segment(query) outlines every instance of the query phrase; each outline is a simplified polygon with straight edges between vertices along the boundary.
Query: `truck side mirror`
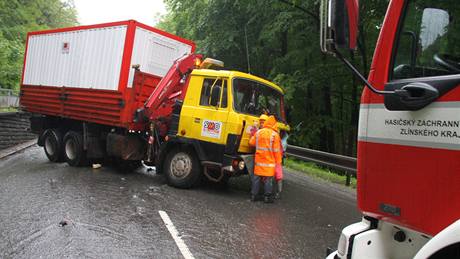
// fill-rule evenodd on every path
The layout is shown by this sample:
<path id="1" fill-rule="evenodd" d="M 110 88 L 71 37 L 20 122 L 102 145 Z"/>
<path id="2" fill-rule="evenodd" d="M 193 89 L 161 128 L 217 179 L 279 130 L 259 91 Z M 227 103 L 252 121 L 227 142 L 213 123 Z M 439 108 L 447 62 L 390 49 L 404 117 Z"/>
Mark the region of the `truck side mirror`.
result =
<path id="1" fill-rule="evenodd" d="M 217 106 L 219 105 L 221 90 L 221 86 L 217 85 L 215 85 L 211 90 L 211 97 L 209 102 L 210 106 L 218 107 Z"/>
<path id="2" fill-rule="evenodd" d="M 357 45 L 359 10 L 359 0 L 321 0 L 320 13 L 320 26 L 321 38 L 320 42 L 321 46 L 321 50 L 325 53 L 335 54 L 337 49 L 344 49 L 355 50 Z"/>

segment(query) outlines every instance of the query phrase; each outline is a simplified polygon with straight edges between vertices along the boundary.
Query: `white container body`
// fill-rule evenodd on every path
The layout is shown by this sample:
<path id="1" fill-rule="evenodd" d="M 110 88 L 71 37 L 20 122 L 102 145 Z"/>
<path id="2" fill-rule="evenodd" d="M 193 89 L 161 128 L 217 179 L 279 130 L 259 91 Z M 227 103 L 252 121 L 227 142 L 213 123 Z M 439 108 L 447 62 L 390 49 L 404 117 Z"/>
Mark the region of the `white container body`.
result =
<path id="1" fill-rule="evenodd" d="M 140 27 L 136 27 L 133 50 L 132 54 L 131 65 L 140 65 L 140 71 L 163 77 L 167 73 L 174 61 L 186 54 L 191 53 L 192 49 L 191 45 L 187 44 L 154 32 L 145 29 Z M 129 74 L 128 87 L 132 86 L 134 71 L 131 69 Z"/>
<path id="2" fill-rule="evenodd" d="M 52 33 L 30 35 L 28 41 L 27 53 L 25 65 L 23 84 L 26 85 L 64 87 L 72 87 L 92 89 L 118 90 L 121 66 L 126 36 L 127 26 L 117 26 Z"/>
<path id="3" fill-rule="evenodd" d="M 142 72 L 146 72 L 161 77 L 165 75 L 175 60 L 192 51 L 192 45 L 176 39 L 165 34 L 141 27 L 139 23 L 130 23 L 126 24 L 85 28 L 72 28 L 56 31 L 29 34 L 22 85 L 61 87 L 67 87 L 121 91 L 127 87 L 132 87 L 134 72 L 132 65 L 139 64 Z M 121 85 L 120 79 L 122 75 L 128 76 L 126 85 Z M 134 26 L 134 38 L 129 36 L 130 26 Z M 125 52 L 130 54 L 128 45 L 132 47 L 131 56 L 123 56 Z M 129 67 L 122 68 L 122 64 L 130 64 Z"/>

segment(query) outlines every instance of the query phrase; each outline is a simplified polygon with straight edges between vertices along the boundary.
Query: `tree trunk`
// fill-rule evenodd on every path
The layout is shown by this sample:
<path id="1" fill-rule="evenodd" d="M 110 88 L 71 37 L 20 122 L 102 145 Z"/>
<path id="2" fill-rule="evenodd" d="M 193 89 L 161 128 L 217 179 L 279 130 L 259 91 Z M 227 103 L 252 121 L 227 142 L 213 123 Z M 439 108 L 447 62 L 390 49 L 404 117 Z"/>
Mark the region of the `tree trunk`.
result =
<path id="1" fill-rule="evenodd" d="M 327 118 L 328 122 L 324 125 L 323 126 L 321 132 L 321 138 L 320 142 L 321 150 L 323 150 L 327 152 L 335 153 L 335 142 L 334 133 L 329 122 L 333 119 L 332 109 L 331 96 L 331 91 L 330 82 L 328 79 L 328 83 L 323 87 L 323 106 L 324 104 L 323 116 Z"/>
<path id="2" fill-rule="evenodd" d="M 358 112 L 359 106 L 358 108 L 357 91 L 357 81 L 355 76 L 353 73 L 352 78 L 352 89 L 350 99 L 351 99 L 350 112 L 351 116 L 350 117 L 350 126 L 349 130 L 347 150 L 346 155 L 351 156 L 353 156 L 355 152 L 355 144 L 357 140 L 356 135 L 357 133 L 356 128 L 357 130 L 358 116 Z M 351 59 L 351 63 L 354 64 L 355 62 L 354 54 L 352 51 L 350 54 Z"/>

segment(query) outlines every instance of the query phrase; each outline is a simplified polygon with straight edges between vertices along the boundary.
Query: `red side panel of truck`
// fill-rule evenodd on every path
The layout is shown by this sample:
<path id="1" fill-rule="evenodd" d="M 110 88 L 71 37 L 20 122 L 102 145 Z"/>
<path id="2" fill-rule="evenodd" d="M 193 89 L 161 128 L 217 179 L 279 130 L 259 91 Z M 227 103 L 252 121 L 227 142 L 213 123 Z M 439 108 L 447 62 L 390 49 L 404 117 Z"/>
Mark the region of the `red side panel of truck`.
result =
<path id="1" fill-rule="evenodd" d="M 84 121 L 126 128 L 130 130 L 142 130 L 144 125 L 133 122 L 133 116 L 136 109 L 141 108 L 161 79 L 167 72 L 175 60 L 185 55 L 195 51 L 195 44 L 190 41 L 135 21 L 127 21 L 32 32 L 28 34 L 27 39 L 21 87 L 21 94 L 20 103 L 23 109 L 30 112 L 64 117 Z M 141 73 L 131 67 L 139 64 Z"/>
<path id="2" fill-rule="evenodd" d="M 436 234 L 460 218 L 460 138 L 441 137 L 441 131 L 447 128 L 435 121 L 446 121 L 453 124 L 460 121 L 459 109 L 460 105 L 460 87 L 457 87 L 428 106 L 416 112 L 406 111 L 390 111 L 385 108 L 383 98 L 365 89 L 362 96 L 360 114 L 358 150 L 358 206 L 364 214 L 401 225 L 431 235 Z M 398 28 L 405 5 L 403 1 L 392 0 L 390 4 L 375 52 L 369 80 L 377 88 L 382 90 L 389 81 L 392 58 Z M 406 133 L 411 129 L 428 131 L 416 136 Z M 428 80 L 439 80 L 436 78 Z"/>

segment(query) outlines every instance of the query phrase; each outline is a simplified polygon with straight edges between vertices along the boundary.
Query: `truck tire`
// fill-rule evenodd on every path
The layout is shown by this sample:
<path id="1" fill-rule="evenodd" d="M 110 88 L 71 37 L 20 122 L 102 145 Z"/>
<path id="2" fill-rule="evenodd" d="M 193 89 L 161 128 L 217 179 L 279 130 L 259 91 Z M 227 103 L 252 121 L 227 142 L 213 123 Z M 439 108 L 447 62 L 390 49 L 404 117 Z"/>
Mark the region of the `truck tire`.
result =
<path id="1" fill-rule="evenodd" d="M 63 148 L 64 152 L 64 157 L 67 163 L 71 166 L 81 166 L 86 164 L 87 162 L 86 155 L 86 151 L 84 151 L 83 144 L 83 138 L 81 134 L 77 132 L 73 131 L 69 131 L 64 137 L 64 142 L 63 140 L 64 146 Z"/>
<path id="2" fill-rule="evenodd" d="M 163 167 L 166 178 L 169 185 L 174 187 L 186 189 L 190 188 L 197 185 L 200 181 L 202 176 L 201 167 L 198 160 L 193 152 L 189 150 L 176 149 L 172 149 L 167 155 Z"/>
<path id="3" fill-rule="evenodd" d="M 63 152 L 63 140 L 62 135 L 60 131 L 56 129 L 49 129 L 44 132 L 43 137 L 43 147 L 46 155 L 50 162 L 60 162 L 64 161 Z"/>

